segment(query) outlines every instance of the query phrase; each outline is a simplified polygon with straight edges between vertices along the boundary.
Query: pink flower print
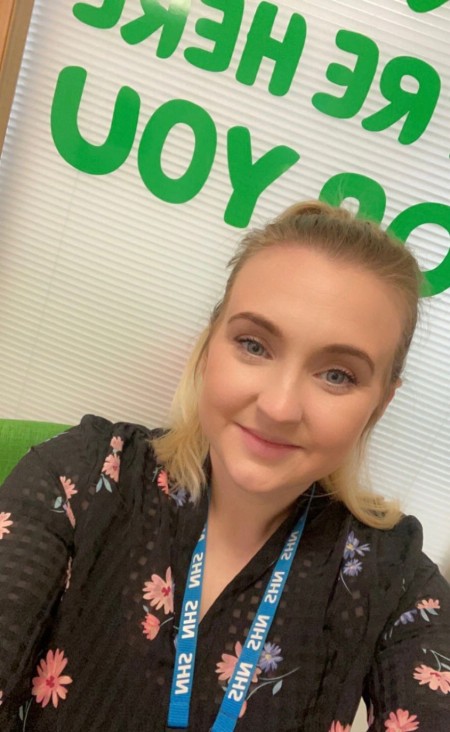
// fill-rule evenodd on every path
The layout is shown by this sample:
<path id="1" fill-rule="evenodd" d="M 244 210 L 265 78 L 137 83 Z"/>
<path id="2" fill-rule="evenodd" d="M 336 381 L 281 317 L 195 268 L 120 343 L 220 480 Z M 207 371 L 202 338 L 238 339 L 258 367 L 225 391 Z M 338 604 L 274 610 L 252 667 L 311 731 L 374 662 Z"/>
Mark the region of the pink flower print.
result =
<path id="1" fill-rule="evenodd" d="M 110 447 L 116 452 L 120 452 L 122 451 L 124 442 L 122 438 L 117 436 L 113 436 L 110 443 Z"/>
<path id="2" fill-rule="evenodd" d="M 247 701 L 244 701 L 241 707 L 240 713 L 238 718 L 242 718 L 245 714 L 247 709 Z"/>
<path id="3" fill-rule="evenodd" d="M 72 557 L 69 557 L 68 564 L 66 570 L 66 577 L 65 588 L 66 592 L 68 590 L 70 586 L 70 582 L 72 574 Z"/>
<path id="4" fill-rule="evenodd" d="M 418 602 L 416 606 L 420 611 L 421 609 L 428 610 L 433 610 L 440 609 L 440 601 L 437 599 L 428 598 L 430 599 L 423 599 L 419 602 Z"/>
<path id="5" fill-rule="evenodd" d="M 417 719 L 417 715 L 410 715 L 408 711 L 399 708 L 396 712 L 391 712 L 388 719 L 384 723 L 385 728 L 390 732 L 413 732 L 418 729 L 419 723 Z"/>
<path id="6" fill-rule="evenodd" d="M 171 569 L 170 566 L 166 571 L 166 577 L 165 582 L 161 577 L 156 574 L 151 575 L 151 581 L 145 583 L 143 590 L 144 594 L 144 599 L 151 600 L 150 604 L 157 610 L 163 608 L 165 614 L 173 613 L 173 585 Z"/>
<path id="7" fill-rule="evenodd" d="M 70 505 L 69 502 L 65 502 L 67 503 L 63 504 L 63 508 L 72 527 L 75 528 L 76 522 L 76 520 Z"/>
<path id="8" fill-rule="evenodd" d="M 66 497 L 68 501 L 73 495 L 77 493 L 77 490 L 75 489 L 75 485 L 70 479 L 65 477 L 66 476 L 60 476 L 60 481 L 64 489 Z"/>
<path id="9" fill-rule="evenodd" d="M 338 721 L 333 721 L 330 727 L 329 732 L 351 732 L 351 725 L 346 725 L 345 727 Z"/>
<path id="10" fill-rule="evenodd" d="M 158 473 L 157 480 L 157 485 L 158 485 L 164 494 L 169 495 L 169 489 L 168 476 L 166 471 L 162 470 Z"/>
<path id="11" fill-rule="evenodd" d="M 450 690 L 450 672 L 447 671 L 443 672 L 435 670 L 431 667 L 421 664 L 420 666 L 415 668 L 413 675 L 414 679 L 418 680 L 420 685 L 428 684 L 430 688 L 434 691 L 440 690 L 443 694 L 447 694 Z"/>
<path id="12" fill-rule="evenodd" d="M 225 653 L 221 656 L 222 660 L 216 664 L 216 673 L 219 674 L 219 681 L 226 681 L 230 679 L 234 671 L 235 666 L 242 650 L 242 646 L 240 642 L 236 642 L 235 647 L 235 654 L 237 655 L 232 655 Z"/>
<path id="13" fill-rule="evenodd" d="M 9 528 L 6 527 L 12 526 L 14 522 L 10 520 L 11 514 L 12 513 L 0 512 L 0 541 L 6 533 L 10 533 Z"/>
<path id="14" fill-rule="evenodd" d="M 422 618 L 427 622 L 431 622 L 431 617 L 428 616 L 437 616 L 440 609 L 440 602 L 438 599 L 434 599 L 430 598 L 426 599 L 425 598 L 415 604 Z"/>
<path id="15" fill-rule="evenodd" d="M 219 680 L 224 681 L 229 680 L 233 674 L 236 664 L 238 661 L 242 651 L 242 645 L 240 642 L 236 642 L 234 649 L 236 655 L 232 655 L 225 653 L 221 656 L 222 660 L 216 664 L 216 673 L 219 674 Z M 252 679 L 252 683 L 257 683 L 259 674 L 261 673 L 261 669 L 257 668 Z"/>
<path id="16" fill-rule="evenodd" d="M 117 454 L 107 455 L 101 472 L 104 473 L 110 477 L 117 483 L 119 478 L 120 462 L 120 458 Z"/>
<path id="17" fill-rule="evenodd" d="M 66 698 L 67 692 L 65 685 L 72 683 L 71 677 L 60 675 L 69 661 L 64 656 L 64 652 L 57 649 L 54 654 L 50 649 L 47 654 L 46 659 L 42 659 L 38 665 L 37 670 L 38 675 L 32 679 L 32 693 L 36 698 L 36 703 L 41 703 L 43 708 L 51 701 L 54 707 L 57 707 L 60 698 L 64 700 Z"/>
<path id="18" fill-rule="evenodd" d="M 141 623 L 143 627 L 143 632 L 148 640 L 154 640 L 158 634 L 160 627 L 160 621 L 155 615 L 148 613 L 146 616 L 145 620 Z"/>

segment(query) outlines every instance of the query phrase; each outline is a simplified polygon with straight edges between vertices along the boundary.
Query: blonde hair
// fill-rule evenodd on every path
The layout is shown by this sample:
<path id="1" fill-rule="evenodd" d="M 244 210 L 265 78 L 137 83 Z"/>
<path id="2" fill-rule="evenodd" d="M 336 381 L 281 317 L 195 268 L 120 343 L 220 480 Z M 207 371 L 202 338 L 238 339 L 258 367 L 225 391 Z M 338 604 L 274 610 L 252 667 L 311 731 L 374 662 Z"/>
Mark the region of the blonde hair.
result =
<path id="1" fill-rule="evenodd" d="M 302 247 L 313 247 L 333 259 L 361 266 L 392 286 L 401 296 L 404 307 L 404 328 L 394 356 L 391 371 L 386 380 L 386 395 L 399 380 L 416 325 L 422 276 L 415 258 L 402 243 L 389 236 L 373 222 L 357 219 L 348 210 L 332 207 L 317 200 L 293 205 L 264 227 L 250 231 L 244 237 L 229 264 L 231 270 L 222 300 L 214 308 L 208 325 L 201 334 L 187 363 L 173 400 L 170 428 L 162 436 L 151 440 L 159 462 L 165 466 L 173 483 L 184 487 L 196 501 L 206 484 L 205 467 L 209 446 L 201 428 L 198 412 L 198 399 L 201 388 L 201 364 L 211 337 L 227 303 L 236 278 L 245 263 L 259 252 L 275 245 L 296 244 Z M 376 410 L 350 456 L 342 466 L 331 474 L 321 478 L 320 483 L 327 492 L 345 505 L 354 516 L 367 525 L 383 529 L 393 528 L 402 515 L 396 502 L 386 500 L 361 487 L 359 476 L 369 435 L 382 410 Z"/>

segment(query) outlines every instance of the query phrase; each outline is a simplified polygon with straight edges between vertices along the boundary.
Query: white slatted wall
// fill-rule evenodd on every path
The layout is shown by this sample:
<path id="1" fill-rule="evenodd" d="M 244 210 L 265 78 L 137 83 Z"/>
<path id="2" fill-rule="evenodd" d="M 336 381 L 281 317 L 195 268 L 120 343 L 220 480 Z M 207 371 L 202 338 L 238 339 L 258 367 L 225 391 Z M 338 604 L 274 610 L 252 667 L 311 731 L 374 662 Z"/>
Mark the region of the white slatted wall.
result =
<path id="1" fill-rule="evenodd" d="M 251 131 L 254 160 L 276 145 L 288 145 L 300 154 L 300 160 L 260 195 L 250 224 L 262 223 L 298 198 L 317 197 L 326 181 L 343 170 L 364 174 L 381 183 L 388 197 L 384 226 L 406 207 L 428 200 L 450 205 L 448 121 L 450 117 L 450 2 L 428 13 L 412 12 L 406 0 L 279 0 L 276 26 L 280 39 L 294 10 L 307 20 L 307 40 L 292 87 L 285 96 L 275 96 L 267 91 L 274 64 L 266 59 L 252 87 L 237 82 L 236 72 L 258 2 L 246 0 L 242 25 L 229 69 L 215 74 L 188 64 L 182 53 L 189 46 L 212 48 L 195 30 L 199 18 L 221 19 L 221 12 L 195 0 L 180 45 L 171 58 L 157 59 L 155 49 L 159 34 L 133 47 L 122 40 L 119 28 L 142 13 L 139 0 L 126 0 L 120 22 L 104 31 L 76 20 L 70 0 L 37 0 L 0 167 L 0 416 L 76 423 L 86 411 L 156 426 L 164 420 L 171 394 L 189 349 L 222 288 L 225 264 L 243 230 L 224 223 L 223 215 L 232 191 L 227 164 L 227 130 L 241 124 Z M 374 485 L 386 494 L 401 496 L 406 510 L 417 514 L 425 526 L 426 550 L 445 568 L 450 568 L 450 293 L 450 289 L 424 302 L 424 318 L 411 354 L 403 388 L 376 434 L 373 453 Z M 211 172 L 199 195 L 178 206 L 161 201 L 144 186 L 137 167 L 138 144 L 149 118 L 167 101 L 181 97 L 206 109 L 217 129 L 217 150 Z M 88 73 L 79 116 L 80 131 L 91 143 L 102 144 L 108 131 L 118 87 L 128 85 L 139 94 L 141 106 L 135 143 L 125 163 L 114 173 L 96 177 L 74 169 L 58 154 L 50 132 L 50 114 L 56 81 L 62 68 L 82 65 Z M 382 132 L 364 131 L 360 121 L 387 104 L 379 89 L 380 76 L 388 60 L 403 54 L 423 59 L 436 69 L 443 85 L 438 107 L 425 133 L 412 145 L 398 144 L 402 121 Z M 348 29 L 374 39 L 381 53 L 373 85 L 361 111 L 350 119 L 337 119 L 319 112 L 310 101 L 315 91 L 340 95 L 344 90 L 326 80 L 326 69 L 332 61 L 353 65 L 355 58 L 335 48 L 337 30 Z M 439 226 L 424 226 L 414 232 L 412 243 L 425 270 L 438 266 L 449 250 L 449 236 Z M 163 169 L 174 178 L 182 174 L 192 157 L 192 132 L 179 124 L 169 135 L 163 154 Z"/>

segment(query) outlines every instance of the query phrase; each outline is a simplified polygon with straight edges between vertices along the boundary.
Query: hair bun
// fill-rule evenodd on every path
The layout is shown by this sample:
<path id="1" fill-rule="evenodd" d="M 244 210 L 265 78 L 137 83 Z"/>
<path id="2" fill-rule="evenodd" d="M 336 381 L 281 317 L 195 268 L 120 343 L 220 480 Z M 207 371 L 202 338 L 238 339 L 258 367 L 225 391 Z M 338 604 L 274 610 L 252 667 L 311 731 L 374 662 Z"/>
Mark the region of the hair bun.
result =
<path id="1" fill-rule="evenodd" d="M 353 216 L 350 211 L 343 208 L 334 207 L 324 202 L 316 200 L 307 201 L 296 203 L 286 209 L 275 219 L 276 223 L 280 223 L 300 217 L 313 216 L 325 216 L 329 218 L 341 220 L 352 220 Z"/>

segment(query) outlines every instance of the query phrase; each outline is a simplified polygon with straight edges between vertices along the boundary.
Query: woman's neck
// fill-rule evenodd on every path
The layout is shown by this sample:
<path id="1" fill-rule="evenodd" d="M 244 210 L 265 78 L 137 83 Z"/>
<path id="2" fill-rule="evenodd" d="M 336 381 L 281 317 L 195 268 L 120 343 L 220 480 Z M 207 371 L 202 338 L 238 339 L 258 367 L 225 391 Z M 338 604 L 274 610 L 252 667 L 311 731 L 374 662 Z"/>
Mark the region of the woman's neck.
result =
<path id="1" fill-rule="evenodd" d="M 246 493 L 228 486 L 222 490 L 213 480 L 211 490 L 208 524 L 217 540 L 244 552 L 249 551 L 257 551 L 279 527 L 291 512 L 293 503 L 291 499 L 284 502 L 277 497 L 258 494 Z"/>
<path id="2" fill-rule="evenodd" d="M 279 494 L 260 494 L 243 491 L 237 485 L 224 485 L 217 481 L 212 478 L 208 519 L 207 546 L 200 617 L 203 617 L 224 589 L 252 559 L 287 517 L 292 509 L 296 497 L 282 501 Z"/>

